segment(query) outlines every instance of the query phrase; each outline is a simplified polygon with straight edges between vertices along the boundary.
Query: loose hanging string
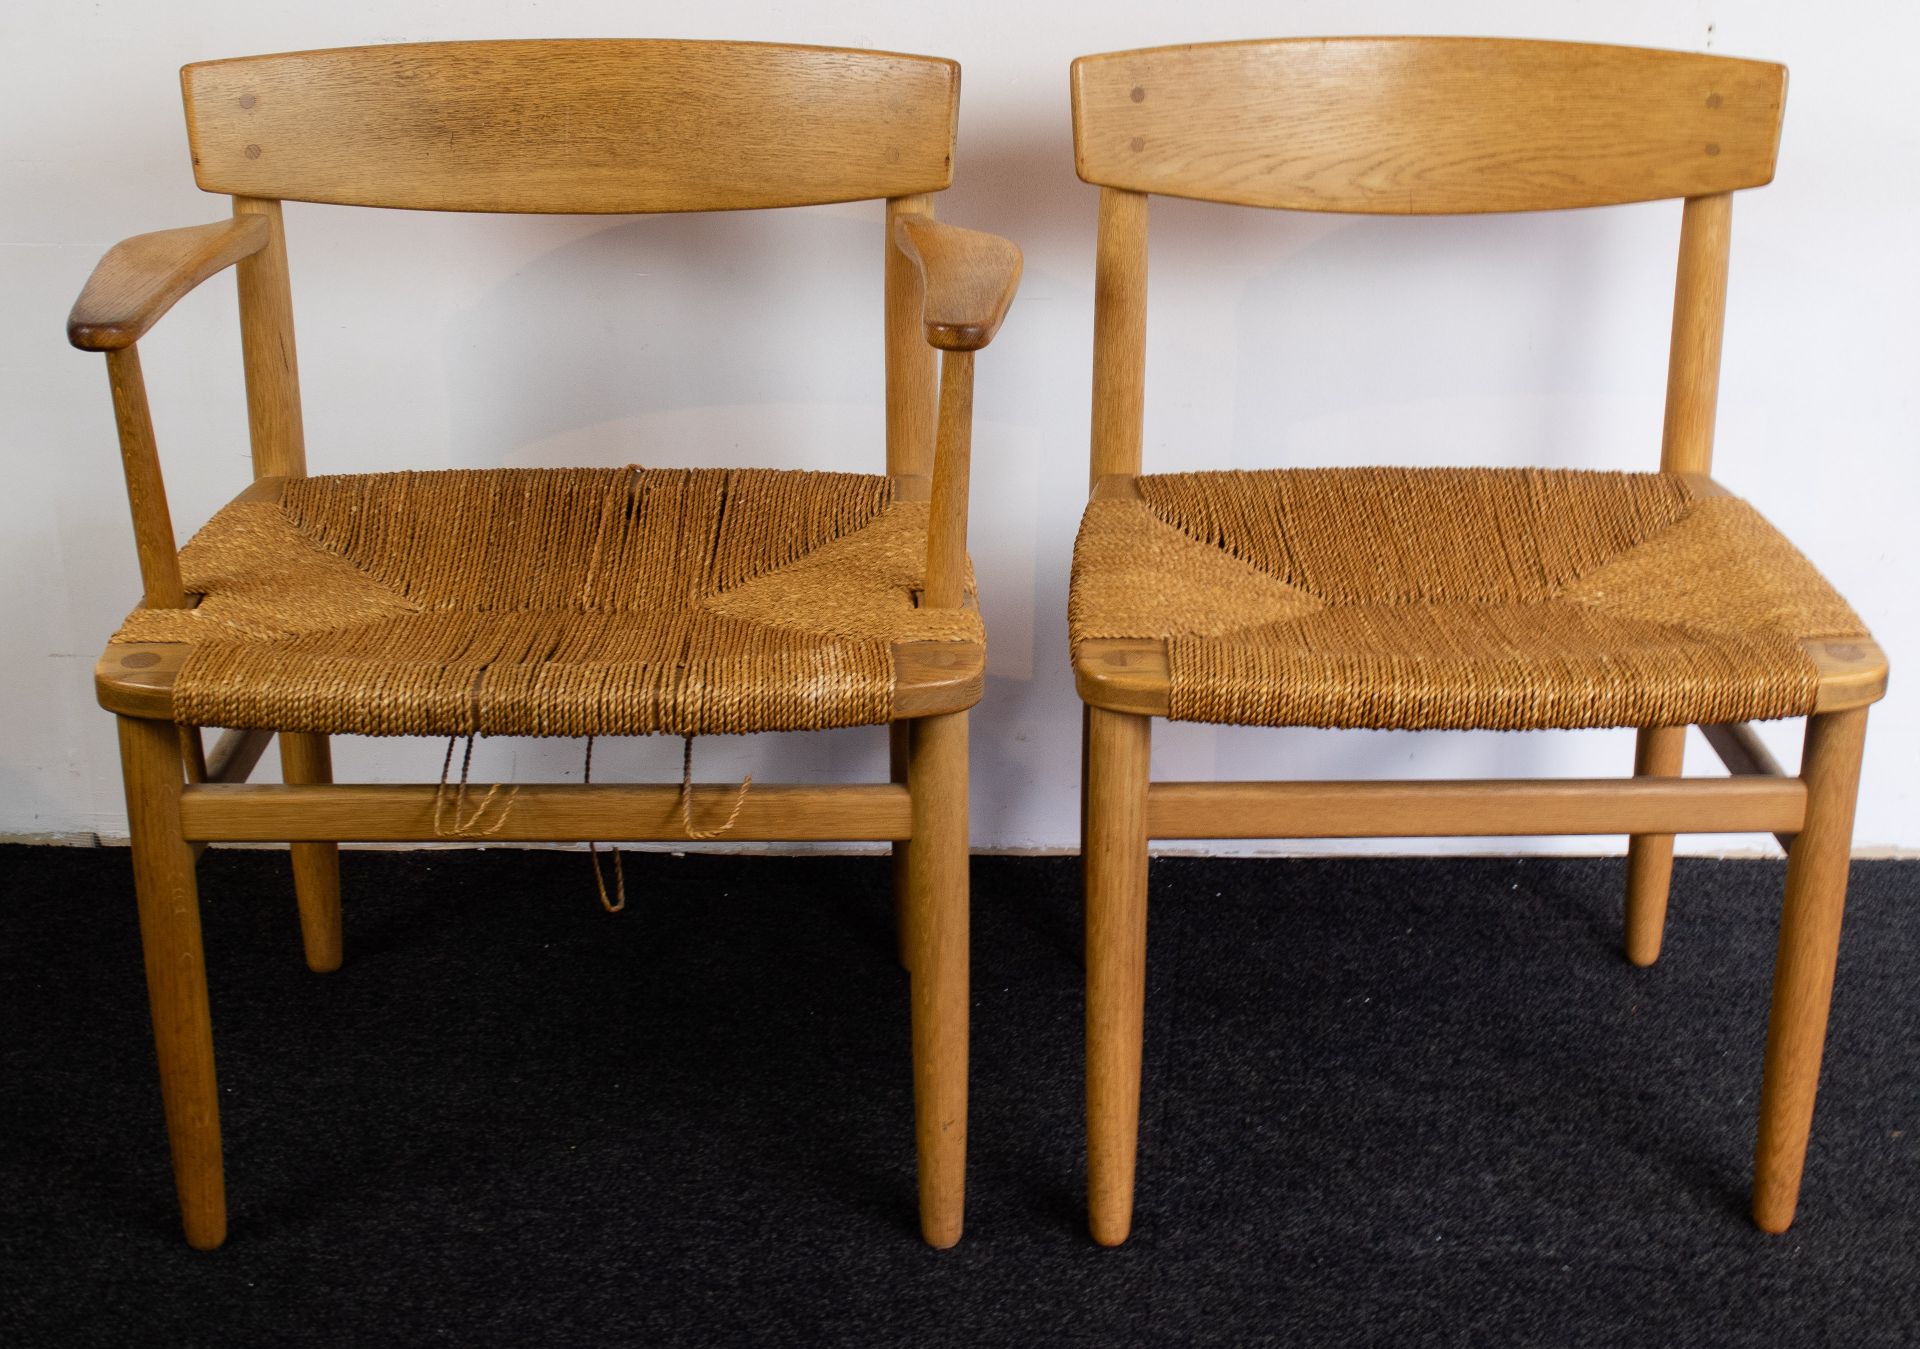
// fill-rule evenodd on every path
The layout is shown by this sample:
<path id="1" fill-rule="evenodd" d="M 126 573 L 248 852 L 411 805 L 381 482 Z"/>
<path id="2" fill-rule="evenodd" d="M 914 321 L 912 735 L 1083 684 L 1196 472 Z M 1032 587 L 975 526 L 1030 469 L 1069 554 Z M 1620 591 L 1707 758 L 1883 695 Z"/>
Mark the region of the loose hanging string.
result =
<path id="1" fill-rule="evenodd" d="M 719 837 L 729 831 L 737 821 L 752 781 L 750 773 L 744 778 L 727 819 L 714 830 L 698 830 L 693 825 L 691 815 L 692 791 L 692 736 L 683 737 L 683 775 L 680 801 L 683 829 L 690 839 L 707 840 Z M 614 897 L 610 897 L 600 862 L 597 843 L 589 841 L 589 852 L 599 898 L 607 913 L 619 913 L 626 907 L 627 900 L 622 855 L 618 849 L 610 847 L 616 879 Z M 591 762 L 595 737 L 588 736 L 586 742 L 583 770 L 583 785 L 591 784 Z"/>
<path id="2" fill-rule="evenodd" d="M 467 798 L 475 735 L 467 736 L 459 781 L 452 798 L 452 829 L 447 828 L 446 813 L 452 758 L 459 737 L 449 737 L 434 801 L 433 824 L 436 837 L 488 837 L 498 833 L 506 822 L 518 790 L 517 785 L 510 790 L 490 827 L 476 828 L 487 815 L 502 785 L 496 782 L 469 812 Z M 711 829 L 696 829 L 692 816 L 693 794 L 692 760 L 693 736 L 684 736 L 680 812 L 684 834 L 691 840 L 712 840 L 727 834 L 736 824 L 753 781 L 750 773 L 744 776 L 725 821 Z M 589 854 L 599 899 L 607 913 L 619 913 L 626 907 L 627 896 L 622 855 L 618 848 L 609 847 L 616 881 L 611 895 L 605 882 L 597 843 L 589 840 Z M 591 785 L 591 767 L 595 736 L 586 737 L 583 766 L 583 785 Z"/>
<path id="3" fill-rule="evenodd" d="M 600 902 L 608 913 L 620 913 L 626 906 L 627 898 L 621 852 L 616 848 L 610 846 L 616 878 L 617 902 L 610 898 L 605 884 L 596 843 L 589 840 L 590 858 Z M 595 737 L 587 736 L 583 769 L 583 785 L 591 784 L 591 763 Z"/>
<path id="4" fill-rule="evenodd" d="M 500 791 L 501 784 L 494 783 L 472 812 L 463 818 L 468 791 L 470 767 L 476 736 L 467 736 L 458 788 L 454 796 L 452 829 L 445 828 L 444 813 L 452 756 L 458 737 L 449 738 L 434 802 L 433 823 L 435 835 L 439 837 L 488 837 L 498 833 L 506 822 L 518 790 L 517 784 L 510 790 L 493 824 L 485 829 L 475 829 Z"/>
<path id="5" fill-rule="evenodd" d="M 716 829 L 700 830 L 694 827 L 691 813 L 693 792 L 692 769 L 693 735 L 683 736 L 683 776 L 680 803 L 683 827 L 687 838 L 697 840 L 711 840 L 722 836 L 733 828 L 740 814 L 752 782 L 751 773 L 744 777 L 727 818 Z"/>

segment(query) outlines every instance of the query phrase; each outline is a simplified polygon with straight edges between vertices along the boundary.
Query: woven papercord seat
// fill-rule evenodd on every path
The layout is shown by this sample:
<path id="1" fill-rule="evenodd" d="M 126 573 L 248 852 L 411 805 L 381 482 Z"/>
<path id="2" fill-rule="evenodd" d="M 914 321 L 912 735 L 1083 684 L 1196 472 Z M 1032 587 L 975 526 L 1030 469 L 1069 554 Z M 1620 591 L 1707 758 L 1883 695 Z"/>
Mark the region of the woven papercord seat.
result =
<path id="1" fill-rule="evenodd" d="M 192 644 L 173 684 L 174 714 L 182 723 L 329 733 L 558 736 L 734 733 L 882 724 L 891 718 L 896 641 L 983 642 L 976 610 L 916 608 L 926 557 L 927 503 L 903 499 L 886 476 L 767 470 L 619 469 L 441 471 L 295 478 L 252 491 L 217 514 L 181 552 L 183 583 L 204 597 L 194 609 L 136 609 L 113 640 Z"/>
<path id="2" fill-rule="evenodd" d="M 1138 498 L 1091 501 L 1074 550 L 1069 622 L 1075 645 L 1100 637 L 1165 640 L 1172 717 L 1189 722 L 1420 729 L 1518 729 L 1737 722 L 1812 713 L 1820 676 L 1802 643 L 1822 637 L 1865 637 L 1853 610 L 1754 508 L 1696 476 L 1515 468 L 1312 468 L 1141 476 Z"/>
<path id="3" fill-rule="evenodd" d="M 1424 729 L 1519 729 L 1708 724 L 1803 715 L 1813 711 L 1820 675 L 1803 644 L 1812 639 L 1865 637 L 1860 620 L 1806 560 L 1751 507 L 1698 475 L 1539 470 L 1364 468 L 1144 475 L 1089 503 L 1075 551 L 1069 614 L 1076 655 L 1090 638 L 1164 639 L 1173 719 L 1237 724 Z"/>

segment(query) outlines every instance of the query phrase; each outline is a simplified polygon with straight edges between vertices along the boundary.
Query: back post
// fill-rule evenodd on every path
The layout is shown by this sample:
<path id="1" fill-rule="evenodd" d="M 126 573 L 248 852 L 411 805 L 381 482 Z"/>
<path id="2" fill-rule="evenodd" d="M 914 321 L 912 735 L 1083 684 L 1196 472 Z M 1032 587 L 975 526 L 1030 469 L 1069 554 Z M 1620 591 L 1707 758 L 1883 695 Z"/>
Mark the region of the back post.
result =
<path id="1" fill-rule="evenodd" d="M 1731 191 L 1685 198 L 1683 207 L 1660 466 L 1664 472 L 1702 474 L 1711 472 L 1729 257 Z M 1645 968 L 1656 961 L 1662 944 L 1671 884 L 1674 837 L 1669 833 L 1630 836 L 1624 920 L 1624 951 L 1631 964 Z M 1684 768 L 1686 726 L 1645 726 L 1637 731 L 1634 772 L 1637 777 L 1680 777 Z"/>
<path id="2" fill-rule="evenodd" d="M 1711 467 L 1723 334 L 1730 245 L 1731 192 L 1686 198 L 1683 209 L 1660 468 L 1666 472 L 1706 474 Z"/>
<path id="3" fill-rule="evenodd" d="M 1100 195 L 1097 251 L 1090 481 L 1095 483 L 1105 475 L 1137 475 L 1141 469 L 1144 402 L 1148 195 L 1104 186 Z"/>
<path id="4" fill-rule="evenodd" d="M 884 238 L 884 275 L 885 470 L 889 476 L 932 476 L 934 465 L 936 401 L 936 354 L 925 339 L 922 321 L 923 285 L 919 270 L 897 244 L 896 221 L 911 215 L 933 215 L 932 195 L 921 193 L 886 199 Z M 910 843 L 904 839 L 892 841 L 892 866 L 895 891 L 897 947 L 900 964 L 908 967 L 912 953 Z M 894 721 L 889 727 L 890 781 L 907 783 L 912 753 L 912 721 Z"/>
<path id="5" fill-rule="evenodd" d="M 932 476 L 934 461 L 936 398 L 936 354 L 925 338 L 922 320 L 923 288 L 919 270 L 896 243 L 896 221 L 908 215 L 933 216 L 932 195 L 916 194 L 886 200 L 884 281 L 886 449 L 886 472 L 890 475 Z"/>
<path id="6" fill-rule="evenodd" d="M 306 475 L 306 459 L 287 257 L 281 202 L 275 199 L 234 196 L 235 216 L 257 215 L 267 220 L 271 236 L 261 251 L 241 260 L 236 269 L 254 477 Z"/>
<path id="7" fill-rule="evenodd" d="M 306 476 L 307 467 L 282 205 L 279 199 L 234 196 L 235 216 L 258 215 L 267 221 L 270 233 L 266 245 L 236 268 L 254 478 Z M 337 842 L 294 842 L 290 849 L 304 950 L 309 968 L 317 973 L 337 970 L 342 962 L 342 934 Z M 278 736 L 283 780 L 292 785 L 326 784 L 333 780 L 327 735 L 284 731 Z"/>

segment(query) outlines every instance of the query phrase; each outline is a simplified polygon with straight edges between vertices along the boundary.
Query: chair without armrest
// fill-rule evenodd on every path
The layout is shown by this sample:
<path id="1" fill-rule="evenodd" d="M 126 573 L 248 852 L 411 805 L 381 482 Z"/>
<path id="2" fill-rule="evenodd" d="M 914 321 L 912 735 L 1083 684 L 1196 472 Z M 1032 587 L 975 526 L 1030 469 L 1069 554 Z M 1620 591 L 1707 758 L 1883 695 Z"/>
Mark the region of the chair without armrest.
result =
<path id="1" fill-rule="evenodd" d="M 1772 63 L 1617 47 L 1457 37 L 1257 40 L 1081 57 L 1072 76 L 1077 171 L 1100 190 L 1089 505 L 1076 548 L 1069 614 L 1076 683 L 1084 702 L 1089 1202 L 1094 1239 L 1118 1245 L 1130 1230 L 1139 1104 L 1149 839 L 1628 833 L 1626 951 L 1635 965 L 1652 963 L 1660 943 L 1676 831 L 1773 831 L 1791 846 L 1769 1035 L 1753 1198 L 1754 1221 L 1773 1232 L 1791 1222 L 1807 1140 L 1834 966 L 1866 707 L 1885 691 L 1886 659 L 1848 608 L 1780 536 L 1709 478 L 1733 192 L 1772 179 L 1786 72 Z M 1151 194 L 1286 210 L 1405 215 L 1532 211 L 1684 198 L 1665 422 L 1658 474 L 1362 469 L 1142 475 L 1148 216 Z M 1149 782 L 1153 716 L 1236 724 L 1428 729 L 1637 727 L 1635 777 L 1608 781 L 1213 783 Z M 1798 777 L 1780 775 L 1744 723 L 1805 715 L 1808 745 Z M 1737 777 L 1723 782 L 1680 778 L 1686 725 L 1700 724 Z"/>
<path id="2" fill-rule="evenodd" d="M 73 309 L 70 341 L 106 354 L 145 594 L 96 667 L 99 701 L 119 718 L 138 902 L 170 1142 L 187 1241 L 210 1249 L 226 1234 L 220 1132 L 193 863 L 207 841 L 289 840 L 308 965 L 332 970 L 342 958 L 337 845 L 354 840 L 686 840 L 724 819 L 731 840 L 889 840 L 896 847 L 901 950 L 909 968 L 922 1235 L 938 1247 L 960 1238 L 964 1188 L 967 1038 L 967 710 L 981 697 L 985 647 L 965 552 L 973 352 L 989 343 L 1017 288 L 1021 259 L 1011 243 L 932 222 L 932 196 L 950 183 L 959 68 L 941 59 L 839 49 L 724 42 L 568 40 L 440 43 L 293 53 L 190 65 L 181 73 L 198 184 L 233 198 L 233 220 L 138 237 L 108 252 Z M 761 470 L 501 470 L 309 476 L 306 461 L 282 201 L 484 212 L 631 213 L 775 208 L 884 198 L 886 476 Z M 464 784 L 449 817 L 446 785 L 334 785 L 331 734 L 691 734 L 850 725 L 890 727 L 894 780 L 863 785 L 686 786 Z M 176 550 L 136 344 L 178 297 L 230 265 L 236 267 L 255 482 Z M 244 785 L 269 738 L 279 735 L 285 785 Z M 201 728 L 231 728 L 208 750 Z"/>

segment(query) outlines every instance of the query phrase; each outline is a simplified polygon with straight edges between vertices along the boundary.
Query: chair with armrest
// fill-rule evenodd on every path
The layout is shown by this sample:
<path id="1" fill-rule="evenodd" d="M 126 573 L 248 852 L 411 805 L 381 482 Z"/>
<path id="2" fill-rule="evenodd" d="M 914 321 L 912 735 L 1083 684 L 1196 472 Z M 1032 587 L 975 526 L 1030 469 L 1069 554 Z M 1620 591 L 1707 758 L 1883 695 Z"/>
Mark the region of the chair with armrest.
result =
<path id="1" fill-rule="evenodd" d="M 937 1247 L 956 1242 L 962 1229 L 968 1007 L 967 711 L 981 695 L 985 646 L 965 550 L 973 353 L 991 341 L 1019 283 L 1020 253 L 1006 241 L 934 222 L 931 197 L 950 183 L 959 73 L 952 61 L 874 52 L 743 43 L 623 40 L 441 43 L 308 52 L 191 64 L 182 76 L 197 184 L 234 200 L 231 220 L 134 237 L 107 253 L 72 311 L 72 344 L 106 355 L 145 595 L 97 665 L 98 698 L 118 719 L 141 929 L 169 1137 L 187 1241 L 210 1249 L 226 1236 L 220 1131 L 193 861 L 207 841 L 290 841 L 303 942 L 313 970 L 337 968 L 342 950 L 337 847 L 343 841 L 687 840 L 892 840 L 910 995 L 922 1235 Z M 884 198 L 885 474 L 754 469 L 503 469 L 309 476 L 304 445 L 282 200 L 466 212 L 642 213 L 776 208 Z M 333 785 L 330 735 L 468 737 L 736 733 L 888 725 L 892 780 L 865 785 L 478 785 Z M 231 265 L 237 273 L 254 482 L 177 551 L 136 344 L 184 293 Z M 277 734 L 285 784 L 244 785 Z"/>
<path id="2" fill-rule="evenodd" d="M 1780 1232 L 1792 1220 L 1808 1136 L 1834 969 L 1867 707 L 1885 691 L 1886 661 L 1853 612 L 1782 536 L 1709 477 L 1721 344 L 1732 193 L 1772 179 L 1786 71 L 1761 61 L 1591 45 L 1474 39 L 1370 38 L 1243 42 L 1110 53 L 1077 60 L 1072 79 L 1077 171 L 1100 191 L 1090 499 L 1075 550 L 1069 617 L 1076 682 L 1084 703 L 1088 1142 L 1091 1231 L 1103 1245 L 1124 1241 L 1131 1223 L 1139 1108 L 1149 839 L 1629 834 L 1626 954 L 1644 967 L 1659 950 L 1676 832 L 1747 830 L 1779 834 L 1790 849 L 1760 1114 L 1752 1215 L 1761 1228 Z M 1284 210 L 1403 215 L 1538 211 L 1684 198 L 1664 428 L 1658 473 L 1388 468 L 1141 473 L 1148 202 L 1153 194 Z M 1232 725 L 1445 729 L 1638 728 L 1634 777 L 1616 780 L 1445 782 L 1150 782 L 1148 752 L 1154 716 Z M 1800 774 L 1783 776 L 1747 723 L 1795 715 L 1808 719 Z M 1699 725 L 1735 776 L 1721 781 L 1680 778 L 1686 726 Z"/>

